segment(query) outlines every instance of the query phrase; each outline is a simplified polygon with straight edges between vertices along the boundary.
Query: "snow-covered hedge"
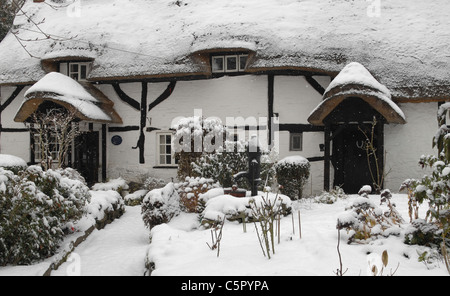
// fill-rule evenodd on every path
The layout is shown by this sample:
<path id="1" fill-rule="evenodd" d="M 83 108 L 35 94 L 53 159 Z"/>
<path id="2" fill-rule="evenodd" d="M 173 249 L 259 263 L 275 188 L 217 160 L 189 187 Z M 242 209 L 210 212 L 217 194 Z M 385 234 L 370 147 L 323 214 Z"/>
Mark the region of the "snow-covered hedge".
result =
<path id="1" fill-rule="evenodd" d="M 16 173 L 20 170 L 26 169 L 27 165 L 27 164 L 23 159 L 16 156 L 11 155 L 7 154 L 0 154 L 0 167 L 3 167 L 4 169 L 12 171 Z"/>
<path id="2" fill-rule="evenodd" d="M 58 170 L 43 171 L 40 166 L 30 166 L 25 171 L 20 171 L 16 174 L 11 171 L 0 168 L 0 265 L 13 264 L 29 264 L 37 260 L 53 255 L 63 238 L 65 232 L 70 231 L 72 222 L 80 219 L 90 198 L 89 188 L 80 180 L 81 176 L 74 171 Z"/>
<path id="3" fill-rule="evenodd" d="M 309 161 L 305 158 L 301 156 L 289 156 L 277 162 L 275 166 L 276 176 L 279 185 L 282 185 L 281 192 L 286 195 L 293 199 L 298 199 L 302 198 L 303 188 L 307 181 L 309 177 L 310 173 L 310 165 Z"/>

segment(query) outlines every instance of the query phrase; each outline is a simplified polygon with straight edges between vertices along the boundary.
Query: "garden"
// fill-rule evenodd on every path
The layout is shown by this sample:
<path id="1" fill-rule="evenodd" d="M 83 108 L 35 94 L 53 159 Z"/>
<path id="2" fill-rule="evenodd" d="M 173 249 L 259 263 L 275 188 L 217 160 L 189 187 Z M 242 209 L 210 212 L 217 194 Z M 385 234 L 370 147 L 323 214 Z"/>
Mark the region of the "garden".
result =
<path id="1" fill-rule="evenodd" d="M 302 189 L 309 176 L 309 162 L 300 155 L 274 161 L 272 151 L 261 151 L 258 194 L 251 197 L 249 183 L 245 178 L 235 181 L 237 175 L 248 170 L 248 143 L 224 142 L 235 147 L 226 151 L 200 152 L 178 152 L 178 182 L 169 182 L 150 176 L 141 184 L 131 184 L 120 178 L 88 187 L 79 173 L 70 168 L 44 169 L 40 166 L 29 166 L 12 156 L 4 156 L 0 170 L 0 266 L 0 272 L 14 266 L 34 266 L 46 262 L 46 274 L 66 268 L 65 261 L 93 236 L 101 232 L 93 229 L 112 228 L 127 210 L 134 213 L 133 219 L 142 219 L 141 229 L 147 229 L 148 243 L 139 266 L 133 267 L 143 275 L 399 275 L 447 275 L 450 271 L 448 250 L 450 243 L 449 185 L 450 181 L 450 142 L 445 124 L 440 126 L 433 141 L 438 150 L 438 156 L 422 156 L 419 161 L 420 166 L 431 168 L 431 173 L 420 179 L 406 179 L 398 194 L 386 189 L 375 194 L 372 185 L 363 186 L 358 194 L 348 195 L 338 187 L 316 196 L 305 196 Z M 235 185 L 246 190 L 245 196 L 233 196 Z M 449 105 L 443 104 L 438 119 L 442 120 Z M 183 131 L 192 125 L 187 121 L 176 130 Z M 134 229 L 116 230 L 130 232 Z"/>

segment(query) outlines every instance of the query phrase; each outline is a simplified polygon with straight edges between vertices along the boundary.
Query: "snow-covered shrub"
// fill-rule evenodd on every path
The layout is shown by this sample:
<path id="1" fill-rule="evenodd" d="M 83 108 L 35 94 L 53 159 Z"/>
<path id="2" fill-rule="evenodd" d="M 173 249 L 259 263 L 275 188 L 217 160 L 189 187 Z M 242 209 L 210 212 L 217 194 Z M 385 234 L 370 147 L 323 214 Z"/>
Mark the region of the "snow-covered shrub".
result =
<path id="1" fill-rule="evenodd" d="M 285 216 L 290 214 L 292 209 L 292 202 L 289 197 L 281 194 L 267 193 L 265 197 L 261 196 L 245 197 L 240 198 L 229 195 L 220 194 L 220 189 L 214 189 L 209 192 L 213 196 L 207 200 L 205 208 L 201 214 L 202 221 L 202 225 L 206 226 L 215 225 L 221 222 L 224 218 L 230 221 L 248 222 L 252 222 L 258 219 L 258 217 L 254 217 L 252 213 L 252 208 L 256 209 L 264 204 L 264 200 L 276 206 L 279 210 L 278 214 Z"/>
<path id="2" fill-rule="evenodd" d="M 165 187 L 158 189 L 154 189 L 147 193 L 142 202 L 142 208 L 141 212 L 144 223 L 150 230 L 155 226 L 164 223 L 168 223 L 172 218 L 180 213 L 180 198 L 175 187 L 174 183 L 170 182 Z"/>
<path id="3" fill-rule="evenodd" d="M 97 229 L 101 229 L 122 215 L 125 211 L 125 205 L 124 200 L 118 192 L 114 190 L 102 190 L 95 193 L 92 197 L 90 202 L 86 208 L 87 215 L 86 215 L 88 219 L 95 219 L 95 224 Z"/>
<path id="4" fill-rule="evenodd" d="M 121 177 L 118 178 L 109 180 L 107 182 L 103 183 L 97 183 L 92 186 L 92 190 L 101 191 L 115 190 L 116 191 L 121 195 L 123 190 L 127 190 L 129 188 L 127 182 Z"/>
<path id="5" fill-rule="evenodd" d="M 334 204 L 337 200 L 341 199 L 345 199 L 349 196 L 345 194 L 345 193 L 343 189 L 338 186 L 337 185 L 334 189 L 327 191 L 322 192 L 321 194 L 313 198 L 316 203 Z"/>
<path id="6" fill-rule="evenodd" d="M 303 188 L 307 181 L 309 177 L 310 173 L 310 165 L 309 161 L 305 158 L 301 156 L 289 156 L 277 162 L 275 166 L 276 176 L 278 184 L 282 186 L 281 191 L 284 194 L 288 196 L 292 199 L 298 199 L 302 198 Z"/>
<path id="7" fill-rule="evenodd" d="M 431 174 L 423 176 L 420 180 L 408 179 L 402 184 L 401 189 L 407 189 L 411 200 L 416 203 L 416 208 L 425 201 L 428 201 L 429 208 L 426 214 L 424 223 L 416 223 L 417 225 L 422 224 L 416 231 L 412 232 L 408 240 L 410 242 L 416 242 L 433 244 L 439 236 L 441 241 L 440 246 L 447 268 L 450 274 L 450 259 L 444 254 L 448 254 L 447 250 L 450 246 L 450 131 L 446 123 L 447 112 L 450 107 L 450 103 L 445 103 L 440 106 L 437 115 L 438 127 L 437 131 L 433 138 L 433 148 L 437 146 L 438 152 L 438 156 L 430 155 L 422 155 L 419 161 L 422 168 L 431 168 Z M 430 230 L 434 229 L 434 235 L 430 235 Z M 434 224 L 438 228 L 432 227 L 428 224 Z M 424 242 L 425 239 L 429 239 L 429 242 Z M 417 214 L 414 218 L 418 218 Z M 427 231 L 423 230 L 427 227 Z"/>
<path id="8" fill-rule="evenodd" d="M 153 177 L 148 177 L 144 182 L 144 186 L 143 184 L 144 189 L 148 190 L 149 191 L 155 189 L 164 187 L 167 183 L 165 180 L 159 178 Z"/>
<path id="9" fill-rule="evenodd" d="M 388 189 L 382 192 L 381 204 L 385 204 L 386 208 L 376 206 L 374 202 L 373 203 L 365 193 L 359 196 L 346 207 L 346 211 L 338 216 L 337 223 L 337 230 L 346 229 L 350 235 L 348 241 L 350 243 L 354 241 L 362 242 L 381 235 L 386 237 L 390 235 L 399 235 L 399 230 L 398 225 L 404 221 L 395 208 L 394 204 L 390 202 L 391 195 Z"/>
<path id="10" fill-rule="evenodd" d="M 43 259 L 54 254 L 62 240 L 65 232 L 72 223 L 81 217 L 90 198 L 89 188 L 79 180 L 66 177 L 70 173 L 64 173 L 64 170 L 53 170 L 43 171 L 39 166 L 30 166 L 24 171 L 20 171 L 17 175 L 0 167 L 0 265 L 13 264 L 29 264 L 37 260 Z"/>
<path id="11" fill-rule="evenodd" d="M 247 151 L 248 143 L 242 140 L 236 141 L 230 141 L 226 139 L 226 128 L 218 118 L 212 118 L 190 117 L 182 120 L 175 126 L 176 132 L 173 143 L 176 150 L 175 156 L 178 161 L 178 168 L 177 175 L 179 180 L 183 180 L 187 177 L 201 177 L 214 180 L 220 183 L 221 187 L 231 187 L 234 183 L 234 175 L 240 172 L 248 170 L 248 158 Z M 261 178 L 269 184 L 270 186 L 274 178 L 274 172 L 271 165 L 267 159 L 272 160 L 274 154 L 270 151 L 262 151 Z M 249 183 L 244 179 L 238 180 L 238 186 L 244 188 L 249 188 Z"/>
<path id="12" fill-rule="evenodd" d="M 144 189 L 140 189 L 126 195 L 125 194 L 124 200 L 125 204 L 129 206 L 134 206 L 139 205 L 141 204 L 143 199 L 145 196 L 149 191 L 150 190 Z"/>
<path id="13" fill-rule="evenodd" d="M 0 154 L 0 167 L 2 167 L 7 170 L 9 170 L 17 174 L 20 170 L 23 170 L 27 168 L 27 163 L 22 159 L 16 156 L 11 155 L 7 154 Z"/>
<path id="14" fill-rule="evenodd" d="M 200 213 L 204 207 L 204 203 L 199 200 L 200 195 L 206 193 L 208 190 L 219 187 L 219 184 L 212 179 L 208 179 L 201 177 L 186 177 L 184 182 L 176 183 L 175 186 L 179 195 L 180 199 L 180 205 L 182 210 L 188 212 L 194 213 L 195 212 Z"/>

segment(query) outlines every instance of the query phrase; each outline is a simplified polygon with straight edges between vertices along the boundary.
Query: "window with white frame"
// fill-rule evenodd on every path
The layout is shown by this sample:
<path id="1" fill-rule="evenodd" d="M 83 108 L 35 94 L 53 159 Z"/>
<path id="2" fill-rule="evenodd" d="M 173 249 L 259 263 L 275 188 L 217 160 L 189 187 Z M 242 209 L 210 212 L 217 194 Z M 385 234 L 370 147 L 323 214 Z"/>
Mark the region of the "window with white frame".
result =
<path id="1" fill-rule="evenodd" d="M 247 63 L 248 54 L 231 54 L 227 55 L 216 55 L 211 57 L 211 65 L 213 73 L 226 73 L 239 72 L 244 71 Z"/>
<path id="2" fill-rule="evenodd" d="M 72 62 L 68 63 L 68 76 L 78 81 L 85 81 L 91 69 L 91 63 L 89 62 Z"/>
<path id="3" fill-rule="evenodd" d="M 172 148 L 172 141 L 173 133 L 169 132 L 165 133 L 159 133 L 157 134 L 158 148 L 157 161 L 158 165 L 163 166 L 176 166 L 177 162 L 174 157 L 174 152 Z"/>
<path id="4" fill-rule="evenodd" d="M 302 151 L 303 134 L 301 133 L 290 133 L 290 151 Z"/>

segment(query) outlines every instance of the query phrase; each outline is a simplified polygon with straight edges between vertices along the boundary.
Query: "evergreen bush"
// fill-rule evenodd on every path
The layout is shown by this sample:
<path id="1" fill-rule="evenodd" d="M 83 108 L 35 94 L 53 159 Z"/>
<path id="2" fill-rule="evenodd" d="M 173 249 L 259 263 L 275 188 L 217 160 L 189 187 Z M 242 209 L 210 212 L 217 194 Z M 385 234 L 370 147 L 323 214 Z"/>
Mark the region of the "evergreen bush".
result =
<path id="1" fill-rule="evenodd" d="M 81 217 L 90 198 L 89 188 L 77 178 L 70 178 L 66 176 L 74 176 L 74 172 L 69 172 L 61 169 L 57 171 L 52 170 L 44 171 L 39 166 L 31 166 L 17 174 L 0 167 L 0 265 L 15 264 L 29 264 L 37 260 L 41 260 L 54 254 L 70 225 Z"/>
<path id="2" fill-rule="evenodd" d="M 278 184 L 282 186 L 280 191 L 285 195 L 289 196 L 293 200 L 302 198 L 303 192 L 303 188 L 307 181 L 309 177 L 310 173 L 310 165 L 309 161 L 305 158 L 301 156 L 291 156 L 283 159 L 277 162 L 275 166 L 276 177 Z"/>

